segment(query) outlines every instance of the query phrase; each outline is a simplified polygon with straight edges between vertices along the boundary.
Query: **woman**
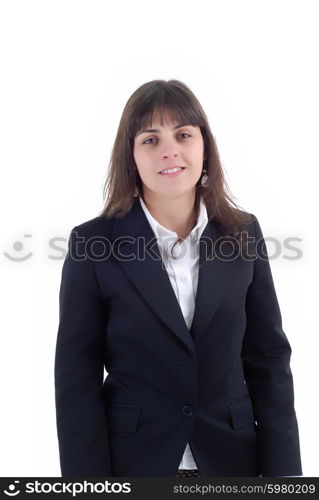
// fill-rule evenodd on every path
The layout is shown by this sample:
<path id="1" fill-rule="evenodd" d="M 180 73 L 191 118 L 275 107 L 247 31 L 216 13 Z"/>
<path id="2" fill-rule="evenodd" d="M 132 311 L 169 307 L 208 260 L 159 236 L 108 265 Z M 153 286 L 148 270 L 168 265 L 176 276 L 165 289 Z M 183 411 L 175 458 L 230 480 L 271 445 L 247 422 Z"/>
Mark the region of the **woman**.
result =
<path id="1" fill-rule="evenodd" d="M 123 112 L 114 145 L 105 190 L 108 196 L 101 215 L 72 228 L 68 253 L 63 266 L 60 294 L 60 315 L 55 364 L 56 413 L 62 476 L 169 476 L 182 475 L 219 476 L 277 476 L 302 474 L 290 360 L 291 348 L 282 329 L 281 316 L 262 233 L 256 217 L 239 209 L 227 189 L 216 145 L 205 114 L 198 100 L 186 85 L 176 80 L 156 80 L 144 84 L 132 94 Z M 104 366 L 108 375 L 103 383 Z"/>

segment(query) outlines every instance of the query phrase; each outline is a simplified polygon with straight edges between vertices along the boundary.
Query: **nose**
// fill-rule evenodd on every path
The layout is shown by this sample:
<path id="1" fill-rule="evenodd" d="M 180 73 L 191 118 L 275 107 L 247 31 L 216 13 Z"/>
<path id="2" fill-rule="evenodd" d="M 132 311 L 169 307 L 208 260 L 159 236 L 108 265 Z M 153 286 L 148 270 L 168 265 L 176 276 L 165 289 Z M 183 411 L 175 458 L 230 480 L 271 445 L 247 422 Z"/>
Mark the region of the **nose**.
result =
<path id="1" fill-rule="evenodd" d="M 174 157 L 178 156 L 177 153 L 174 153 L 170 156 Z M 169 155 L 164 154 L 163 157 L 164 158 L 169 158 Z"/>
<path id="2" fill-rule="evenodd" d="M 176 141 L 169 139 L 165 138 L 168 140 L 164 141 L 163 139 L 161 146 L 160 153 L 160 158 L 172 158 L 178 156 L 179 152 L 178 149 L 179 145 L 175 143 L 177 142 Z"/>

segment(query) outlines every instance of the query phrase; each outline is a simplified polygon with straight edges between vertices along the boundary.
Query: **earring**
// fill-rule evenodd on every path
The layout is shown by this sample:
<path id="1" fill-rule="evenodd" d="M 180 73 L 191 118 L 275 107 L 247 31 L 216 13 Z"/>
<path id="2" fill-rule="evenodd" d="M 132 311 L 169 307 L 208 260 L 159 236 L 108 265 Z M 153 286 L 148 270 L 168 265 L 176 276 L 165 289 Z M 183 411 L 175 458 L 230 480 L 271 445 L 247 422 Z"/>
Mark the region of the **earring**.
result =
<path id="1" fill-rule="evenodd" d="M 202 172 L 203 174 L 201 178 L 201 186 L 203 187 L 207 187 L 208 185 L 208 180 L 207 169 L 205 168 L 204 167 Z"/>

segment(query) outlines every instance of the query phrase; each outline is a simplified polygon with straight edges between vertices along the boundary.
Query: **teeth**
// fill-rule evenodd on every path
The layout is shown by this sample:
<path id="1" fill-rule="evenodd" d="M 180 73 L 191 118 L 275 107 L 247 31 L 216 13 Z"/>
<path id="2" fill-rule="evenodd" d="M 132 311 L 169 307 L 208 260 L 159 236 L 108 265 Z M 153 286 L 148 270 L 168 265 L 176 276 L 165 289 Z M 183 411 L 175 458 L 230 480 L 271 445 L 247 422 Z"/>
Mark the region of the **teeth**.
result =
<path id="1" fill-rule="evenodd" d="M 170 169 L 161 171 L 162 174 L 171 173 L 176 172 L 182 170 L 182 168 L 173 168 L 175 169 Z"/>

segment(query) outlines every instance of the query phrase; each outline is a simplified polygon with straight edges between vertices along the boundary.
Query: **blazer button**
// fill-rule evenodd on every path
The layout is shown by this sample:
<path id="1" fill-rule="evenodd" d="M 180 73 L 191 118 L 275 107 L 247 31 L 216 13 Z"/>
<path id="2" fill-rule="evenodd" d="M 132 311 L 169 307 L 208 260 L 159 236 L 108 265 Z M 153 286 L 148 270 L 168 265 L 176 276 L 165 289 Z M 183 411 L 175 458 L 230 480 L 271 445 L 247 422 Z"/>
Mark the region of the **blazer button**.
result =
<path id="1" fill-rule="evenodd" d="M 189 416 L 193 415 L 193 410 L 192 406 L 186 405 L 185 404 L 182 408 L 182 413 L 187 416 Z"/>

